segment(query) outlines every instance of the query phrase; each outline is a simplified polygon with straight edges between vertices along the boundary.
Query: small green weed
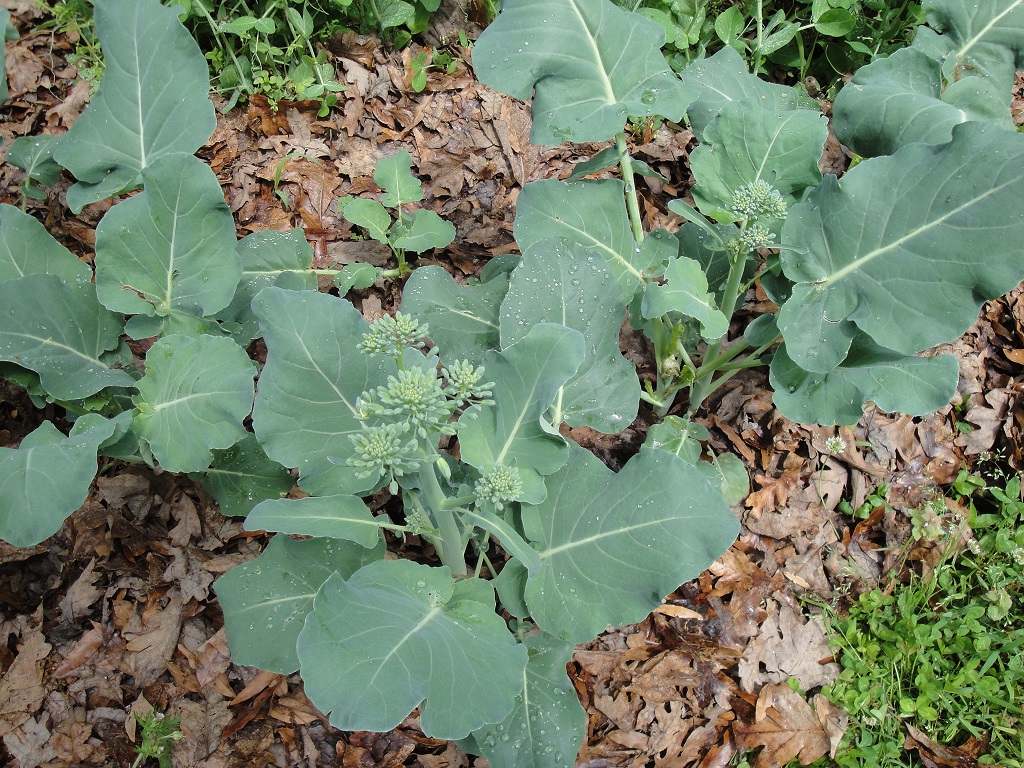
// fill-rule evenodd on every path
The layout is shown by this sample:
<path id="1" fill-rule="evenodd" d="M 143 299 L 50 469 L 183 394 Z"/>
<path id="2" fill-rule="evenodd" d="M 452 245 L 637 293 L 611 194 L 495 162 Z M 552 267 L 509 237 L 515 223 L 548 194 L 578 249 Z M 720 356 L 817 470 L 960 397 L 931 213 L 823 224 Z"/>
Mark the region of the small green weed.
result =
<path id="1" fill-rule="evenodd" d="M 131 768 L 138 768 L 150 759 L 155 759 L 161 768 L 171 768 L 173 747 L 175 743 L 181 739 L 183 735 L 179 729 L 180 721 L 176 718 L 168 718 L 162 713 L 151 711 L 143 714 L 136 713 L 132 715 L 140 729 L 139 742 L 134 749 L 137 756 Z"/>
<path id="2" fill-rule="evenodd" d="M 929 540 L 946 539 L 943 559 L 930 578 L 912 578 L 908 584 L 861 594 L 845 618 L 831 621 L 837 657 L 843 668 L 840 678 L 824 694 L 851 714 L 850 727 L 834 763 L 844 768 L 904 767 L 917 764 L 903 748 L 905 723 L 914 725 L 939 743 L 958 746 L 971 739 L 989 746 L 979 762 L 1011 768 L 1024 767 L 1024 609 L 1021 604 L 1024 569 L 1024 506 L 1019 475 L 990 486 L 984 478 L 962 471 L 950 491 L 968 507 L 968 519 L 952 522 L 941 499 L 912 515 L 915 537 Z M 953 551 L 967 524 L 975 535 L 961 554 Z"/>
<path id="3" fill-rule="evenodd" d="M 800 0 L 790 3 L 756 0 L 732 3 L 721 0 L 614 0 L 621 7 L 639 12 L 662 25 L 666 33 L 665 55 L 677 70 L 724 46 L 734 47 L 752 62 L 757 73 L 773 67 L 802 80 L 810 76 L 825 84 L 835 83 L 842 74 L 852 72 L 877 57 L 886 55 L 906 44 L 923 17 L 920 5 L 909 0 L 893 3 L 876 0 Z"/>

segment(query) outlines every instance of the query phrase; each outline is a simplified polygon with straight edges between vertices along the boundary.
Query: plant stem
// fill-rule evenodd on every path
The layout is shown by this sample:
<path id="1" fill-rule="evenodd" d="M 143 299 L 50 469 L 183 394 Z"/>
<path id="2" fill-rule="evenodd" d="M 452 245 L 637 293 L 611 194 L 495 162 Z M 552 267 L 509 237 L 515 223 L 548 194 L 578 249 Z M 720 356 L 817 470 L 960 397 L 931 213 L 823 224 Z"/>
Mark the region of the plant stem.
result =
<path id="1" fill-rule="evenodd" d="M 757 0 L 756 5 L 756 47 L 754 73 L 756 76 L 761 70 L 763 60 L 761 55 L 763 40 L 763 0 Z"/>
<path id="2" fill-rule="evenodd" d="M 465 560 L 465 551 L 462 545 L 462 534 L 452 509 L 446 507 L 447 497 L 441 488 L 432 462 L 422 462 L 419 473 L 420 485 L 439 532 L 439 555 L 443 564 L 449 567 L 454 575 L 459 576 L 464 575 L 469 571 Z"/>
<path id="3" fill-rule="evenodd" d="M 628 213 L 634 239 L 638 245 L 643 242 L 644 236 L 641 214 L 637 197 L 632 162 L 629 154 L 624 131 L 616 135 L 616 147 L 619 158 L 619 164 L 623 181 L 625 185 L 625 194 Z"/>
<path id="4" fill-rule="evenodd" d="M 728 319 L 730 324 L 740 297 L 742 276 L 746 262 L 746 254 L 740 253 L 730 257 L 730 270 L 723 296 L 721 310 Z M 713 390 L 711 379 L 716 369 L 704 363 L 701 368 L 704 372 L 696 378 L 690 389 L 690 401 L 687 415 L 691 417 Z M 721 361 L 717 359 L 728 332 L 709 347 L 705 354 L 704 359 L 714 364 L 732 359 L 733 355 Z M 725 382 L 720 382 L 713 387 L 716 388 Z"/>

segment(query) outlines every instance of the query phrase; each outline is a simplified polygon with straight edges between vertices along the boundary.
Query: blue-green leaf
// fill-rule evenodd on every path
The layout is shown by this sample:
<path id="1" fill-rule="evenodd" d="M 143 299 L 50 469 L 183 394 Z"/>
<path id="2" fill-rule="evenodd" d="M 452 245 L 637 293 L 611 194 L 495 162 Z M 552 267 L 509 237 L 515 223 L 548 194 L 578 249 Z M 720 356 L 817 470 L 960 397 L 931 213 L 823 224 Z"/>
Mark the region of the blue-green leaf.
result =
<path id="1" fill-rule="evenodd" d="M 975 122 L 954 127 L 952 142 L 942 146 L 908 145 L 891 156 L 861 162 L 839 181 L 827 176 L 806 202 L 793 207 L 783 229 L 782 269 L 797 285 L 777 316 L 790 358 L 804 370 L 826 374 L 844 359 L 857 329 L 869 335 L 878 346 L 909 356 L 959 336 L 973 323 L 983 302 L 1001 295 L 1018 285 L 1024 266 L 1024 136 Z"/>
<path id="2" fill-rule="evenodd" d="M 587 426 L 608 434 L 619 434 L 636 418 L 638 406 L 639 383 L 634 365 L 624 358 L 619 350 L 618 337 L 626 312 L 626 305 L 604 260 L 582 246 L 562 240 L 547 240 L 531 245 L 513 274 L 508 293 L 503 302 L 500 322 L 502 348 L 523 340 L 532 328 L 541 323 L 556 323 L 578 331 L 584 338 L 585 357 L 573 376 L 558 390 L 549 415 L 552 424 L 568 423 L 573 426 Z"/>
<path id="3" fill-rule="evenodd" d="M 240 326 L 234 338 L 245 344 L 260 335 L 258 322 L 251 309 L 252 301 L 262 288 L 273 286 L 294 290 L 317 290 L 317 278 L 311 267 L 313 256 L 312 249 L 301 228 L 295 228 L 289 232 L 267 231 L 254 232 L 237 242 L 236 250 L 241 260 L 242 268 L 241 277 L 230 305 L 217 314 L 217 319 Z"/>
<path id="4" fill-rule="evenodd" d="M 273 537 L 264 552 L 254 560 L 231 569 L 217 580 L 214 587 L 224 614 L 224 622 L 233 661 L 238 664 L 254 666 L 273 672 L 290 674 L 300 669 L 296 643 L 306 617 L 312 609 L 314 598 L 326 580 L 336 573 L 345 579 L 364 566 L 383 557 L 385 549 L 383 540 L 370 550 L 351 542 L 328 539 L 293 540 L 283 534 Z"/>
<path id="5" fill-rule="evenodd" d="M 526 598 L 533 619 L 546 631 L 577 643 L 592 639 L 609 624 L 617 626 L 640 621 L 682 583 L 697 576 L 731 545 L 740 527 L 720 494 L 696 468 L 665 450 L 644 450 L 616 474 L 585 449 L 570 445 L 570 458 L 560 471 L 547 477 L 548 497 L 541 505 L 522 507 L 523 524 L 527 536 L 538 549 L 542 563 L 541 572 L 527 583 Z"/>
<path id="6" fill-rule="evenodd" d="M 571 764 L 586 735 L 586 714 L 566 673 L 566 665 L 572 660 L 574 645 L 542 632 L 528 636 L 524 642 L 529 654 L 515 708 L 503 722 L 474 731 L 475 740 L 492 768 L 538 768 Z"/>
<path id="7" fill-rule="evenodd" d="M 585 142 L 606 140 L 621 131 L 628 116 L 662 115 L 672 120 L 680 120 L 687 104 L 687 93 L 659 51 L 665 40 L 664 28 L 641 15 L 625 11 L 604 0 L 507 0 L 498 18 L 488 26 L 473 48 L 474 68 L 481 82 L 521 100 L 533 99 L 533 122 L 531 142 L 553 146 L 564 141 Z"/>
<path id="8" fill-rule="evenodd" d="M 374 518 L 360 497 L 347 495 L 316 496 L 297 499 L 271 499 L 258 504 L 247 517 L 245 525 L 247 530 L 263 530 L 292 534 L 347 540 L 368 548 L 376 545 L 380 539 L 380 524 Z M 385 516 L 384 523 L 389 522 Z"/>
<path id="9" fill-rule="evenodd" d="M 77 421 L 70 435 L 66 437 L 49 422 L 45 422 L 22 441 L 18 449 L 0 448 L 0 485 L 5 490 L 0 497 L 0 538 L 16 547 L 26 547 L 39 543 L 55 533 L 67 517 L 84 503 L 97 469 L 97 450 L 100 445 L 114 434 L 118 423 L 94 414 L 88 414 Z"/>
<path id="10" fill-rule="evenodd" d="M 754 101 L 742 100 L 726 103 L 704 132 L 704 142 L 690 154 L 690 165 L 697 183 L 692 192 L 697 206 L 706 215 L 721 221 L 731 220 L 730 207 L 734 191 L 757 180 L 765 181 L 794 203 L 806 188 L 815 186 L 822 180 L 818 165 L 827 136 L 827 121 L 823 115 L 807 109 L 780 111 L 767 110 Z"/>
<path id="11" fill-rule="evenodd" d="M 79 182 L 69 193 L 69 204 L 76 213 L 85 205 L 139 185 L 141 171 L 167 153 L 194 153 L 210 136 L 216 126 L 215 111 L 209 97 L 209 67 L 195 40 L 178 20 L 178 11 L 155 0 L 97 0 L 94 13 L 95 29 L 103 49 L 106 64 L 102 84 L 81 116 L 63 137 L 55 154 L 56 161 L 75 175 Z"/>
<path id="12" fill-rule="evenodd" d="M 387 731 L 397 726 L 418 706 L 423 733 L 436 738 L 457 739 L 486 724 L 502 721 L 511 712 L 527 660 L 527 648 L 517 643 L 495 611 L 492 586 L 479 579 L 453 580 L 448 567 L 435 568 L 401 560 L 372 562 L 347 579 L 337 574 L 328 579 L 318 594 L 298 641 L 298 653 L 307 696 L 322 710 L 330 713 L 330 723 L 341 730 Z"/>
<path id="13" fill-rule="evenodd" d="M 177 472 L 200 472 L 209 467 L 213 459 L 212 449 L 227 449 L 247 435 L 242 422 L 250 414 L 253 404 L 255 368 L 242 348 L 226 337 L 198 336 L 168 336 L 157 341 L 146 355 L 146 374 L 137 384 L 139 394 L 134 399 L 137 411 L 132 427 L 165 470 Z"/>
<path id="14" fill-rule="evenodd" d="M 517 466 L 520 472 L 531 470 L 543 475 L 553 472 L 563 465 L 567 456 L 566 441 L 557 434 L 557 426 L 543 420 L 563 384 L 576 372 L 584 357 L 584 342 L 580 333 L 563 326 L 545 323 L 535 326 L 524 338 L 500 352 L 492 351 L 486 354 L 483 362 L 488 378 L 501 384 L 494 391 L 494 405 L 481 407 L 474 418 L 459 431 L 462 460 L 481 471 L 500 464 Z"/>
<path id="15" fill-rule="evenodd" d="M 686 112 L 689 123 L 699 138 L 704 139 L 704 130 L 728 103 L 749 99 L 761 109 L 780 112 L 805 108 L 820 110 L 818 103 L 802 95 L 794 88 L 767 82 L 750 73 L 742 56 L 733 48 L 727 46 L 712 56 L 694 61 L 680 74 L 680 80 L 692 95 Z"/>
<path id="16" fill-rule="evenodd" d="M 938 355 L 930 357 L 914 357 L 884 349 L 865 336 L 858 334 L 842 364 L 827 373 L 815 373 L 804 370 L 791 360 L 785 344 L 777 350 L 772 361 L 770 377 L 775 404 L 786 417 L 801 423 L 852 425 L 862 417 L 864 402 L 873 401 L 882 411 L 906 413 L 917 417 L 932 412 L 945 406 L 955 396 L 959 372 L 958 362 L 953 355 Z"/>
<path id="17" fill-rule="evenodd" d="M 0 313 L 0 358 L 36 372 L 42 386 L 50 396 L 59 400 L 75 400 L 84 398 L 110 386 L 131 387 L 136 381 L 124 371 L 112 369 L 104 359 L 105 354 L 117 348 L 123 324 L 123 316 L 108 311 L 97 302 L 94 287 L 87 276 L 66 282 L 56 274 L 28 274 L 21 278 L 0 283 L 0 305 L 6 309 Z"/>
<path id="18" fill-rule="evenodd" d="M 619 284 L 623 300 L 628 302 L 643 282 L 644 272 L 649 266 L 633 238 L 624 203 L 624 184 L 618 180 L 582 181 L 569 184 L 553 179 L 528 183 L 519 194 L 514 232 L 516 240 L 524 254 L 540 241 L 561 238 L 592 250 L 595 256 L 604 260 Z"/>
<path id="19" fill-rule="evenodd" d="M 268 349 L 267 362 L 261 374 L 253 417 L 253 428 L 268 456 L 285 466 L 300 468 L 300 487 L 313 494 L 359 493 L 368 490 L 367 483 L 355 477 L 355 469 L 344 463 L 354 450 L 349 436 L 360 430 L 356 400 L 366 390 L 385 383 L 389 374 L 397 373 L 391 358 L 365 355 L 355 347 L 369 326 L 349 301 L 311 291 L 290 291 L 272 286 L 260 292 L 252 304 Z"/>
<path id="20" fill-rule="evenodd" d="M 437 266 L 418 267 L 409 278 L 402 295 L 402 311 L 429 325 L 429 337 L 438 346 L 445 361 L 466 359 L 478 366 L 487 350 L 500 349 L 499 326 L 499 314 L 502 301 L 509 289 L 509 272 L 502 272 L 485 282 L 469 285 L 459 285 L 447 271 Z"/>
<path id="21" fill-rule="evenodd" d="M 163 317 L 176 313 L 204 317 L 220 311 L 230 303 L 242 272 L 241 258 L 237 255 L 234 222 L 217 180 L 209 166 L 192 155 L 167 154 L 149 164 L 141 173 L 146 185 L 144 191 L 113 207 L 98 225 L 96 236 L 96 281 L 99 300 L 110 309 L 124 313 Z"/>
<path id="22" fill-rule="evenodd" d="M 289 471 L 266 456 L 254 435 L 250 433 L 235 445 L 223 451 L 214 451 L 214 458 L 209 468 L 200 473 L 190 474 L 190 478 L 202 484 L 204 488 L 218 503 L 221 514 L 229 516 L 247 515 L 254 506 L 265 500 L 282 498 L 292 488 L 294 481 Z"/>
<path id="23" fill-rule="evenodd" d="M 709 292 L 706 277 L 698 262 L 689 258 L 679 257 L 670 261 L 665 271 L 663 283 L 650 283 L 645 286 L 641 311 L 643 316 L 648 319 L 676 313 L 698 320 L 701 324 L 703 337 L 707 339 L 720 339 L 728 330 L 729 319 L 716 307 L 714 296 Z"/>
<path id="24" fill-rule="evenodd" d="M 92 273 L 88 266 L 82 262 L 50 235 L 43 225 L 32 216 L 8 204 L 0 204 L 0 283 L 35 273 L 56 275 L 66 283 L 91 282 Z"/>

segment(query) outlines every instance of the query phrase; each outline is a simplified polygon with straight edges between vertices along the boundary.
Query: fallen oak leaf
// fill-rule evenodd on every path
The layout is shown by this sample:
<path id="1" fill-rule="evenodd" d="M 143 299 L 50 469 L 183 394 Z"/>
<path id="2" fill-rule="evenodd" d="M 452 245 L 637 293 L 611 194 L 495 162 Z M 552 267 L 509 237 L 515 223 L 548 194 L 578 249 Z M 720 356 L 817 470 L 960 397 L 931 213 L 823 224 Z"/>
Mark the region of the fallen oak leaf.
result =
<path id="1" fill-rule="evenodd" d="M 906 722 L 907 734 L 903 749 L 909 750 L 917 750 L 923 764 L 928 768 L 978 768 L 979 764 L 977 757 L 987 751 L 988 743 L 973 737 L 965 744 L 959 748 L 941 745 L 930 738 L 925 733 Z"/>
<path id="2" fill-rule="evenodd" d="M 762 747 L 753 764 L 753 768 L 776 768 L 787 765 L 792 759 L 798 759 L 801 765 L 808 765 L 827 754 L 834 756 L 836 747 L 846 729 L 849 716 L 821 695 L 814 697 L 814 708 L 786 683 L 765 685 L 758 696 L 753 723 L 737 721 L 732 726 L 737 748 L 747 750 Z"/>

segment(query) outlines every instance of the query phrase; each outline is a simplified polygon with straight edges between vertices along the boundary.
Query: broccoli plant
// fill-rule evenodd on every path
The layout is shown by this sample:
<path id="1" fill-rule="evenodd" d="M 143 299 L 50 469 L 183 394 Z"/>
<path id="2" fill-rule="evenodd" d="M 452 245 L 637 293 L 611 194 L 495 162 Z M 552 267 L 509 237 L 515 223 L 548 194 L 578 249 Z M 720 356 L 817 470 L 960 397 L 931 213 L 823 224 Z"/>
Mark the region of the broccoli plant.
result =
<path id="1" fill-rule="evenodd" d="M 68 436 L 47 422 L 14 449 L 0 449 L 0 537 L 20 547 L 44 540 L 86 499 L 99 455 L 185 472 L 208 488 L 226 514 L 244 515 L 247 529 L 275 533 L 259 558 L 225 573 L 216 584 L 234 660 L 282 673 L 301 672 L 310 698 L 343 730 L 390 730 L 417 708 L 425 734 L 453 740 L 498 768 L 570 764 L 585 734 L 585 714 L 563 670 L 575 647 L 611 626 L 637 621 L 726 550 L 739 528 L 728 506 L 746 492 L 746 475 L 738 458 L 710 455 L 698 414 L 713 392 L 743 369 L 768 364 L 778 409 L 802 423 L 854 423 L 866 402 L 916 415 L 944 406 L 956 390 L 957 361 L 928 351 L 967 329 L 983 301 L 1011 289 L 1024 275 L 1024 137 L 1007 129 L 993 101 L 977 111 L 957 109 L 948 133 L 886 146 L 839 179 L 818 171 L 827 125 L 817 106 L 790 88 L 760 81 L 729 48 L 674 75 L 660 53 L 662 27 L 603 0 L 511 0 L 473 50 L 480 80 L 534 104 L 533 141 L 613 141 L 579 175 L 617 164 L 620 179 L 531 182 L 519 195 L 514 233 L 521 253 L 493 259 L 464 286 L 436 265 L 413 270 L 402 290 L 401 313 L 369 324 L 345 298 L 318 292 L 311 250 L 301 233 L 258 232 L 239 240 L 213 171 L 192 155 L 214 128 L 202 55 L 171 10 L 152 0 L 96 0 L 96 30 L 110 65 L 92 102 L 67 135 L 21 146 L 15 155 L 29 170 L 25 192 L 38 195 L 60 166 L 79 179 L 68 196 L 73 208 L 134 188 L 141 192 L 110 207 L 98 226 L 92 266 L 70 254 L 30 214 L 0 205 L 0 376 L 21 384 L 38 404 L 59 404 L 74 423 Z M 694 201 L 670 204 L 687 221 L 677 232 L 645 231 L 634 175 L 651 172 L 627 152 L 626 119 L 657 116 L 688 122 L 700 144 L 690 155 Z M 924 5 L 937 32 L 920 32 L 947 80 L 951 64 L 1017 61 L 1024 5 L 934 0 Z M 451 230 L 409 205 L 422 199 L 408 155 L 398 154 L 377 166 L 380 201 L 344 201 L 345 216 L 394 248 L 404 276 L 404 253 L 449 243 Z M 617 473 L 564 435 L 564 424 L 617 434 L 634 421 L 642 401 L 662 420 Z M 656 372 L 643 381 L 618 346 L 625 317 L 652 340 Z M 780 308 L 739 327 L 738 311 L 755 281 Z M 997 77 L 977 97 L 1007 101 L 1006 79 Z M 255 337 L 265 340 L 266 362 L 258 367 L 244 349 Z M 155 340 L 135 365 L 125 338 Z M 366 274 L 331 272 L 346 289 Z M 395 547 L 401 537 L 417 537 L 418 547 Z M 384 557 L 388 545 L 416 558 Z"/>

